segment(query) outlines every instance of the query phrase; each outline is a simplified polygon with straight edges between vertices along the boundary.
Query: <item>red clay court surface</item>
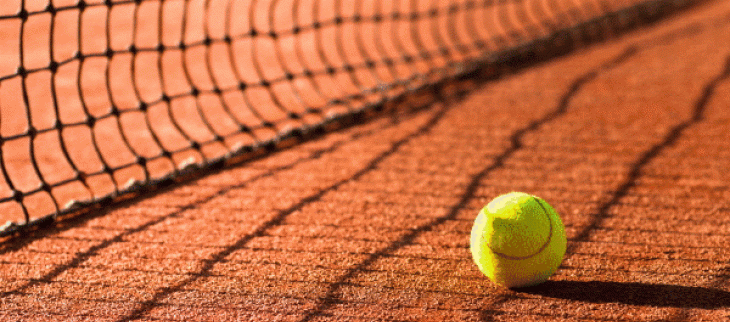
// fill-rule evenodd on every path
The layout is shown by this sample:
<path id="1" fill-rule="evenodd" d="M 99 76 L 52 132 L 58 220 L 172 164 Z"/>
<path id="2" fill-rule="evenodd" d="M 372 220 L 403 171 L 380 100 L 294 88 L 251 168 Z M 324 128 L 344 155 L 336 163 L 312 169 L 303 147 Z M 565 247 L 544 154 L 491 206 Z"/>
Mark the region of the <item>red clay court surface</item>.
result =
<path id="1" fill-rule="evenodd" d="M 492 80 L 468 79 L 443 89 L 442 98 L 424 109 L 402 108 L 265 155 L 147 195 L 27 233 L 5 238 L 0 245 L 0 321 L 483 321 L 724 321 L 730 318 L 730 110 L 730 2 L 721 0 L 699 4 L 652 24 Z M 526 289 L 510 290 L 494 286 L 477 271 L 468 249 L 469 231 L 480 208 L 497 195 L 516 189 L 543 197 L 561 214 L 568 238 L 568 250 L 561 268 L 546 284 Z"/>

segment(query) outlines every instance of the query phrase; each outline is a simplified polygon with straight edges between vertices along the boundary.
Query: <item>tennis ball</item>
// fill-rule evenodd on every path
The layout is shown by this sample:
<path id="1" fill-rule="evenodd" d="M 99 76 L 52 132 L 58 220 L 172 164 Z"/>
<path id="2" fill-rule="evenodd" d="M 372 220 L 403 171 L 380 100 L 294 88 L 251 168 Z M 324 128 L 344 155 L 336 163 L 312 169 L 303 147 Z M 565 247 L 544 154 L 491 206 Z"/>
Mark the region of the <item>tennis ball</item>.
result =
<path id="1" fill-rule="evenodd" d="M 470 249 L 474 260 L 481 272 L 495 283 L 510 288 L 524 287 L 539 284 L 547 280 L 561 264 L 566 248 L 567 242 L 564 231 L 564 227 L 558 214 L 547 202 L 535 196 L 520 192 L 513 192 L 499 196 L 485 206 L 478 215 L 471 232 Z"/>

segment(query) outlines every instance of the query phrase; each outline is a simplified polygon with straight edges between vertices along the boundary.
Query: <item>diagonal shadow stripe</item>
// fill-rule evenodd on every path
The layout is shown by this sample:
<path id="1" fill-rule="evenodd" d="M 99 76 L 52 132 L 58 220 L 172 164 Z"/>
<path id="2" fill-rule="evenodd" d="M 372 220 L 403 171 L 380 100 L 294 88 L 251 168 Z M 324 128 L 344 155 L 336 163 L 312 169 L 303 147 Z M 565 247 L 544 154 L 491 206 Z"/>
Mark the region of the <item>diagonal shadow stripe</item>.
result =
<path id="1" fill-rule="evenodd" d="M 621 53 L 617 57 L 577 78 L 560 98 L 557 108 L 539 119 L 533 121 L 526 126 L 514 132 L 509 138 L 511 146 L 495 158 L 492 163 L 473 176 L 469 184 L 458 201 L 447 214 L 413 229 L 386 247 L 372 254 L 357 265 L 351 268 L 336 281 L 331 284 L 324 296 L 320 298 L 316 307 L 309 311 L 302 317 L 301 322 L 309 321 L 323 313 L 339 300 L 338 292 L 347 282 L 376 261 L 384 256 L 412 243 L 420 235 L 456 217 L 461 209 L 463 209 L 474 196 L 482 180 L 493 171 L 504 166 L 504 162 L 516 152 L 523 148 L 522 140 L 526 134 L 536 131 L 543 125 L 554 120 L 567 112 L 571 100 L 585 84 L 596 78 L 601 72 L 612 69 L 632 57 L 637 51 L 635 47 L 630 46 Z M 497 299 L 504 301 L 508 299 Z"/>
<path id="2" fill-rule="evenodd" d="M 727 55 L 724 68 L 720 74 L 709 82 L 705 87 L 701 95 L 695 105 L 693 117 L 676 126 L 662 143 L 667 147 L 673 145 L 681 135 L 683 131 L 702 120 L 704 116 L 704 112 L 710 100 L 713 96 L 717 87 L 724 82 L 730 79 L 730 56 Z M 722 286 L 730 280 L 730 265 L 728 265 L 714 276 L 714 281 L 708 286 L 713 288 Z M 678 322 L 688 320 L 690 316 L 690 308 L 681 307 L 674 315 L 665 320 Z M 637 172 L 640 174 L 640 168 Z M 658 150 L 654 155 L 658 154 Z"/>
<path id="3" fill-rule="evenodd" d="M 638 180 L 642 175 L 645 167 L 664 150 L 674 145 L 686 129 L 694 125 L 703 119 L 704 112 L 709 101 L 715 92 L 715 88 L 730 76 L 730 56 L 728 59 L 721 74 L 710 81 L 704 88 L 699 98 L 694 105 L 692 117 L 674 126 L 667 134 L 662 141 L 656 144 L 649 149 L 634 162 L 631 167 L 627 178 L 615 191 L 609 200 L 600 207 L 592 217 L 590 223 L 584 228 L 573 238 L 574 242 L 568 247 L 567 256 L 570 256 L 577 246 L 577 242 L 584 241 L 591 235 L 593 231 L 600 227 L 608 215 L 608 211 L 613 207 L 624 197 L 629 193 L 630 189 L 636 186 Z"/>
<path id="4" fill-rule="evenodd" d="M 402 146 L 416 138 L 427 133 L 444 117 L 450 105 L 443 104 L 430 118 L 426 123 L 405 137 L 392 143 L 389 149 L 376 156 L 364 167 L 352 175 L 300 200 L 300 201 L 286 209 L 281 210 L 272 218 L 262 224 L 254 231 L 239 239 L 235 243 L 212 255 L 197 272 L 192 274 L 187 278 L 174 285 L 162 288 L 150 299 L 140 304 L 138 309 L 118 319 L 117 321 L 129 321 L 138 319 L 155 307 L 160 300 L 169 295 L 177 292 L 187 285 L 206 275 L 220 262 L 237 250 L 242 249 L 253 239 L 264 235 L 266 231 L 281 224 L 285 219 L 305 206 L 319 200 L 327 194 L 350 182 L 355 181 L 374 170 L 385 160 L 400 150 Z"/>

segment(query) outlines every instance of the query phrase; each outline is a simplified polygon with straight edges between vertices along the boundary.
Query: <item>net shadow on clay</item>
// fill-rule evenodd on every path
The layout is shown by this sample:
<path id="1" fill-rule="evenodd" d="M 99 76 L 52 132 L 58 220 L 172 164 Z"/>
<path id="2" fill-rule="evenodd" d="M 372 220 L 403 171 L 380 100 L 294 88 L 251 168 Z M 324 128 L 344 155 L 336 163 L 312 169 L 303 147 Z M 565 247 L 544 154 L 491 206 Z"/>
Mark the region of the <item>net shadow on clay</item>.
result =
<path id="1" fill-rule="evenodd" d="M 0 228 L 0 236 L 12 235 L 68 215 L 97 209 L 120 200 L 175 183 L 208 170 L 240 162 L 337 127 L 364 114 L 381 112 L 384 105 L 443 81 L 469 75 L 472 71 L 539 60 L 573 47 L 608 37 L 605 31 L 618 32 L 702 1 L 673 0 L 566 3 L 543 0 L 511 0 L 413 1 L 391 3 L 375 0 L 371 6 L 338 0 L 324 0 L 307 3 L 299 0 L 243 1 L 72 0 L 41 3 L 21 1 L 0 10 L 0 53 L 9 58 L 0 63 L 0 218 L 8 223 Z"/>

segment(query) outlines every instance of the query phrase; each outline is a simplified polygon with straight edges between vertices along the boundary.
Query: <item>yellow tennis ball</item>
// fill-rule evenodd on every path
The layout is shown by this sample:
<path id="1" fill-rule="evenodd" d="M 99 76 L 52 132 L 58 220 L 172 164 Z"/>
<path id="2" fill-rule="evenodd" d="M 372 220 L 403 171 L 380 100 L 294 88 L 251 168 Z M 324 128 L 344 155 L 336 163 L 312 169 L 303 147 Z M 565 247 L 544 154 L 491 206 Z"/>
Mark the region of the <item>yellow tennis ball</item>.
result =
<path id="1" fill-rule="evenodd" d="M 539 284 L 547 280 L 559 267 L 565 254 L 567 242 L 562 222 L 556 211 L 545 201 L 535 196 L 520 192 L 513 192 L 497 197 L 482 209 L 476 219 L 471 232 L 470 248 L 474 260 L 481 272 L 497 284 L 510 288 L 524 287 Z"/>

